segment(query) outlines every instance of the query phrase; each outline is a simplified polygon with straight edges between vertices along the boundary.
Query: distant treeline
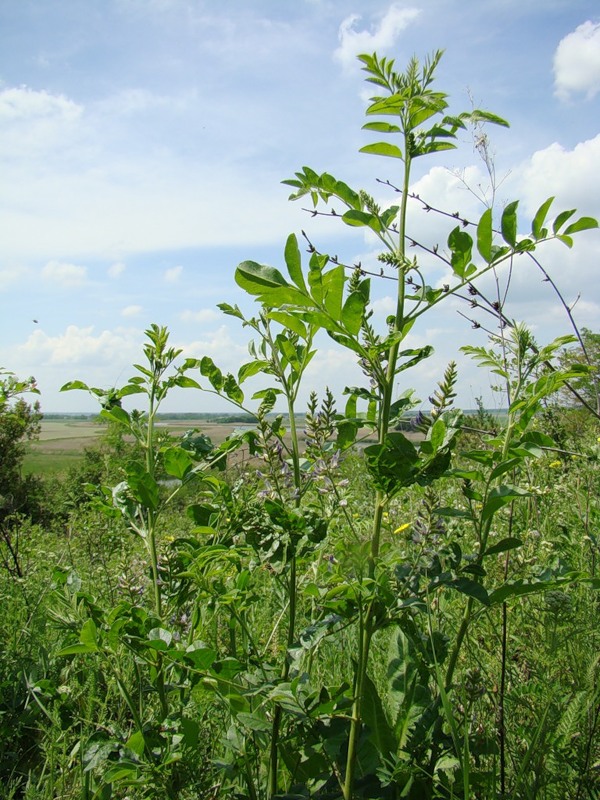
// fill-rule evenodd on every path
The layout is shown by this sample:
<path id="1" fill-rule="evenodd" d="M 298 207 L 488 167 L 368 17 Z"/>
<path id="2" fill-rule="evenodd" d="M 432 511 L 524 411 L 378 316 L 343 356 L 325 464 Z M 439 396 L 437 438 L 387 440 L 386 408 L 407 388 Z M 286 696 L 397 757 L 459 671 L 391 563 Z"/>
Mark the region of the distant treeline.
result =
<path id="1" fill-rule="evenodd" d="M 202 421 L 216 423 L 252 423 L 254 418 L 251 415 L 242 413 L 229 413 L 207 412 L 202 413 L 188 412 L 177 412 L 173 413 L 159 413 L 156 419 L 164 421 Z M 64 412 L 65 413 L 52 412 L 43 414 L 43 418 L 47 421 L 93 421 L 98 419 L 98 413 Z"/>
<path id="2" fill-rule="evenodd" d="M 252 415 L 243 413 L 195 412 L 176 412 L 172 413 L 159 413 L 156 419 L 164 421 L 201 421 L 213 423 L 234 424 L 240 423 L 245 424 L 251 424 L 256 420 Z M 42 414 L 45 421 L 92 421 L 98 419 L 98 413 L 90 413 L 68 412 L 64 413 L 53 412 Z M 507 413 L 505 409 L 463 409 L 465 415 L 475 415 L 479 412 L 489 413 L 496 418 L 501 420 Z M 417 411 L 407 413 L 405 418 L 399 422 L 397 428 L 403 430 L 410 429 Z M 298 421 L 304 420 L 304 415 L 298 415 Z M 277 416 L 276 412 L 268 416 Z M 288 418 L 285 413 L 283 418 Z"/>

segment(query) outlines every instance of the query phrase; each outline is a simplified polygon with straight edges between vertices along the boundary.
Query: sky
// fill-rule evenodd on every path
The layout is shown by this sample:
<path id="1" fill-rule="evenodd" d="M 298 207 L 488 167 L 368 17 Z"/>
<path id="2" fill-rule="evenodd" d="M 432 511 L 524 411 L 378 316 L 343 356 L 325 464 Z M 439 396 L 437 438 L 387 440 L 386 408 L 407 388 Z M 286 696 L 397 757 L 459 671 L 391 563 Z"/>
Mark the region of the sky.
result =
<path id="1" fill-rule="evenodd" d="M 9 0 L 0 4 L 0 367 L 22 377 L 35 376 L 44 412 L 96 411 L 95 401 L 84 392 L 59 392 L 64 383 L 75 379 L 103 388 L 123 385 L 140 362 L 145 330 L 153 323 L 168 326 L 172 343 L 188 357 L 210 356 L 223 371 L 235 371 L 248 357 L 249 331 L 217 308 L 219 302 L 237 303 L 249 315 L 256 306 L 234 283 L 235 267 L 248 259 L 282 268 L 286 236 L 304 231 L 320 251 L 336 255 L 345 263 L 378 269 L 376 241 L 362 230 L 307 213 L 307 202 L 288 202 L 289 188 L 281 183 L 305 165 L 369 192 L 384 206 L 398 201 L 378 180 L 399 181 L 400 163 L 357 152 L 374 137 L 361 129 L 372 87 L 365 83 L 356 55 L 366 52 L 393 58 L 400 71 L 413 55 L 422 60 L 438 48 L 444 50 L 435 88 L 448 94 L 451 113 L 483 107 L 510 121 L 510 128 L 485 127 L 495 171 L 495 213 L 519 199 L 520 233 L 527 234 L 535 211 L 548 196 L 555 196 L 553 211 L 576 208 L 580 215 L 600 217 L 600 14 L 597 0 L 224 0 Z M 403 375 L 397 391 L 414 388 L 424 407 L 450 359 L 459 364 L 458 404 L 471 409 L 480 396 L 486 406 L 503 405 L 488 375 L 459 352 L 461 344 L 487 345 L 486 332 L 472 327 L 473 312 L 465 301 L 452 298 L 418 320 L 406 346 L 433 345 L 435 355 Z M 416 161 L 411 189 L 433 206 L 478 220 L 491 196 L 488 175 L 470 131 L 460 134 L 457 149 Z M 572 250 L 553 242 L 539 250 L 538 258 L 557 284 L 578 325 L 600 331 L 600 231 L 580 232 Z M 540 345 L 572 330 L 557 294 L 525 257 L 497 276 L 502 293 L 508 287 L 505 314 L 529 324 Z M 324 337 L 307 374 L 305 394 L 329 385 L 343 406 L 343 387 L 364 381 L 351 356 Z M 409 229 L 419 241 L 444 247 L 449 229 L 447 220 L 410 203 Z M 224 403 L 208 393 L 182 389 L 167 400 L 164 411 L 223 411 Z M 392 281 L 372 279 L 374 321 L 382 325 L 394 306 Z M 440 287 L 448 278 L 439 264 L 423 262 L 429 284 Z M 251 389 L 269 384 L 257 377 Z M 489 279 L 482 289 L 496 291 Z"/>

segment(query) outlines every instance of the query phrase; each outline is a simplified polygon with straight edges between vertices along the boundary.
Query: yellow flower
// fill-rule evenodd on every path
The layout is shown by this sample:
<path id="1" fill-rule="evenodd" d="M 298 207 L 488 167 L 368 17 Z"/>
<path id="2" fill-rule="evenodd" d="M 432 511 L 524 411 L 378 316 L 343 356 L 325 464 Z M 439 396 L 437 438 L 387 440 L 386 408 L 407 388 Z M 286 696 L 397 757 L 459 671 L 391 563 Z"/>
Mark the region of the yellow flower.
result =
<path id="1" fill-rule="evenodd" d="M 402 532 L 406 530 L 411 527 L 411 523 L 404 523 L 399 526 L 399 527 L 395 529 L 394 533 L 397 534 Z"/>
<path id="2" fill-rule="evenodd" d="M 560 468 L 562 466 L 562 462 L 559 460 L 554 460 L 549 464 L 549 468 L 554 469 Z"/>

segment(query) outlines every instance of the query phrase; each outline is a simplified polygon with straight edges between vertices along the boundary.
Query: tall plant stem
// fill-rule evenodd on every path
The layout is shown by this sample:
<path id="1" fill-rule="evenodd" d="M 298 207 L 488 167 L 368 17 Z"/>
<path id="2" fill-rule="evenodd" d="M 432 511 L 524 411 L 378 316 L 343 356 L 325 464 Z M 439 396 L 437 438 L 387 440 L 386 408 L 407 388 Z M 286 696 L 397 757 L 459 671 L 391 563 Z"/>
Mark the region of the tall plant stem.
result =
<path id="1" fill-rule="evenodd" d="M 156 538 L 157 520 L 158 513 L 150 508 L 147 513 L 147 526 L 148 548 L 151 565 L 155 611 L 158 620 L 162 620 L 162 601 L 158 563 L 158 555 Z M 149 396 L 149 407 L 145 446 L 146 456 L 146 470 L 153 479 L 155 472 L 154 447 L 154 428 L 156 409 L 155 389 L 152 385 Z M 164 666 L 162 654 L 157 651 L 156 658 L 156 685 L 163 719 L 168 716 L 168 706 L 165 683 Z"/>
<path id="2" fill-rule="evenodd" d="M 374 632 L 373 597 L 368 604 L 364 618 L 359 621 L 358 659 L 355 673 L 353 705 L 346 763 L 345 781 L 342 789 L 344 800 L 352 800 L 354 791 L 355 769 L 362 724 L 362 710 L 365 683 L 369 661 L 371 643 Z M 409 136 L 405 134 L 404 141 L 405 160 L 402 198 L 398 216 L 398 241 L 396 253 L 399 273 L 398 280 L 394 332 L 400 332 L 404 326 L 405 310 L 406 245 L 406 219 L 411 165 Z M 388 434 L 400 342 L 396 341 L 390 347 L 384 385 L 383 383 L 378 430 L 378 443 L 383 445 Z M 379 556 L 383 515 L 387 499 L 383 491 L 379 490 L 376 493 L 370 551 L 367 573 L 371 592 Z"/>
<path id="3" fill-rule="evenodd" d="M 281 677 L 284 682 L 288 679 L 290 666 L 287 653 L 294 643 L 296 622 L 297 578 L 297 561 L 295 552 L 290 559 L 288 589 L 288 600 L 289 606 L 286 651 L 282 668 Z M 301 477 L 300 472 L 299 445 L 297 427 L 295 417 L 295 394 L 286 381 L 282 371 L 282 383 L 286 392 L 288 401 L 288 413 L 290 422 L 291 450 L 294 480 L 296 492 L 296 507 L 299 507 L 300 487 Z M 269 798 L 276 794 L 278 790 L 278 750 L 282 713 L 282 706 L 277 704 L 274 711 L 271 734 L 269 768 L 268 793 Z M 274 346 L 272 352 L 276 352 Z"/>

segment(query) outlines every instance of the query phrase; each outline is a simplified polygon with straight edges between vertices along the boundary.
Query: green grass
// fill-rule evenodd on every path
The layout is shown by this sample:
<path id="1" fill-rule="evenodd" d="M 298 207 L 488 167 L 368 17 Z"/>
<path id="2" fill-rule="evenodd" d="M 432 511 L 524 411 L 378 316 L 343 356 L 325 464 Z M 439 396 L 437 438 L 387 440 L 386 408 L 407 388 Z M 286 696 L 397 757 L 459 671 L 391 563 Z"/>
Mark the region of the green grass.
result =
<path id="1" fill-rule="evenodd" d="M 23 464 L 23 473 L 27 475 L 32 474 L 43 476 L 54 476 L 63 474 L 71 467 L 81 463 L 83 459 L 82 450 L 74 450 L 70 451 L 66 450 L 51 452 L 33 450 L 25 456 Z"/>

